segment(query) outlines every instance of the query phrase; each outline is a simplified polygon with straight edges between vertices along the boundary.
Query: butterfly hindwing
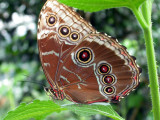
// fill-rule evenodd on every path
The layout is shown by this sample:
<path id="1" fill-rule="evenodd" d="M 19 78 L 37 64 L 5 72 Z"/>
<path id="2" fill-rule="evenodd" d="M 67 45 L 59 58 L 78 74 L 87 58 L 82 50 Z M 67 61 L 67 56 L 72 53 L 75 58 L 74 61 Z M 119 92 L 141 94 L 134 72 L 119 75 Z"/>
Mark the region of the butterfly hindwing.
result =
<path id="1" fill-rule="evenodd" d="M 131 91 L 139 84 L 139 71 L 138 67 L 135 62 L 135 61 L 121 45 L 115 40 L 105 35 L 99 34 L 92 34 L 87 36 L 84 40 L 75 47 L 67 58 L 66 58 L 62 68 L 59 74 L 60 78 L 58 82 L 60 87 L 61 85 L 63 89 L 66 94 L 71 97 L 74 101 L 82 103 L 90 103 L 102 101 L 114 101 L 114 98 L 117 97 L 117 101 L 121 98 L 128 94 Z"/>

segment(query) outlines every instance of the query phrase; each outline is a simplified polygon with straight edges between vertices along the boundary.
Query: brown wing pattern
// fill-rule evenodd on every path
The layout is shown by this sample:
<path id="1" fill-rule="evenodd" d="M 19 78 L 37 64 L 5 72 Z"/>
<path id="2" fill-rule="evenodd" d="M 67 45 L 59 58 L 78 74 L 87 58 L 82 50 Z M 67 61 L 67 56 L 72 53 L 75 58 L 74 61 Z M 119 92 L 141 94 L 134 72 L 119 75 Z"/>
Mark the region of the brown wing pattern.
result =
<path id="1" fill-rule="evenodd" d="M 61 4 L 55 0 L 47 0 L 41 11 L 39 18 L 38 27 L 38 34 L 37 32 L 38 44 L 39 52 L 42 65 L 44 71 L 48 81 L 50 83 L 51 87 L 56 89 L 58 87 L 56 84 L 56 76 L 58 72 L 58 70 L 63 62 L 64 59 L 70 52 L 84 37 L 90 33 L 94 33 L 96 31 L 88 23 L 75 12 L 70 8 L 62 4 Z"/>
<path id="2" fill-rule="evenodd" d="M 100 34 L 92 34 L 87 37 L 73 49 L 70 55 L 66 58 L 62 68 L 59 74 L 60 77 L 58 83 L 64 91 L 67 96 L 68 94 L 68 99 L 72 98 L 72 100 L 81 103 L 91 103 L 101 101 L 107 101 L 116 102 L 121 98 L 125 96 L 130 92 L 136 87 L 138 86 L 139 82 L 139 77 L 140 71 L 137 65 L 136 65 L 134 57 L 130 56 L 124 47 L 119 44 L 116 40 L 108 36 Z M 87 55 L 87 50 L 89 51 Z"/>
<path id="3" fill-rule="evenodd" d="M 134 57 L 130 56 L 126 50 L 126 48 L 120 45 L 116 40 L 109 36 L 97 33 L 95 29 L 75 12 L 70 8 L 60 3 L 55 0 L 47 0 L 41 11 L 39 18 L 38 27 L 38 31 L 37 35 L 39 52 L 42 65 L 44 72 L 48 81 L 51 86 L 51 89 L 45 89 L 52 94 L 54 99 L 64 99 L 64 97 L 71 101 L 82 103 L 107 102 L 112 102 L 117 101 L 124 96 L 131 92 L 134 88 L 138 86 L 139 82 L 139 78 L 140 70 L 136 64 Z"/>

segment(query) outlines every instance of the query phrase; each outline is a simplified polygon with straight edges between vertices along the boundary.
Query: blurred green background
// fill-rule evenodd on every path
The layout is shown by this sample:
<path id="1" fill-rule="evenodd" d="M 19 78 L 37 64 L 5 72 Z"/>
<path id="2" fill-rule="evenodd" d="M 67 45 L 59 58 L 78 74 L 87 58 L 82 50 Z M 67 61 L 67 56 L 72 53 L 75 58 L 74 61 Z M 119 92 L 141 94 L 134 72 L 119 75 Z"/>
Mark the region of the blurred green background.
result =
<path id="1" fill-rule="evenodd" d="M 44 100 L 48 100 L 49 98 L 45 93 L 43 87 L 45 86 L 49 86 L 43 73 L 40 62 L 38 53 L 36 37 L 37 28 L 37 24 L 39 13 L 42 7 L 46 0 L 0 0 L 0 120 L 6 115 L 8 111 L 15 109 L 20 103 L 24 102 L 29 103 L 35 99 Z M 152 120 L 151 106 L 151 102 L 148 84 L 149 85 L 147 69 L 147 65 L 145 47 L 144 41 L 143 34 L 134 16 L 131 11 L 125 8 L 114 9 L 104 10 L 99 12 L 93 13 L 85 13 L 82 11 L 78 11 L 81 15 L 91 22 L 92 25 L 100 32 L 104 32 L 114 37 L 118 38 L 120 43 L 126 46 L 130 54 L 135 56 L 139 65 L 143 70 L 140 80 L 141 82 L 138 88 L 128 96 L 121 100 L 121 102 L 117 104 L 112 104 L 114 108 L 120 115 L 128 120 Z M 155 0 L 153 6 L 153 13 L 152 17 L 153 27 L 153 32 L 154 42 L 157 60 L 157 65 L 160 65 L 160 0 Z M 55 113 L 46 118 L 48 120 L 109 120 L 109 118 L 99 115 L 92 116 L 88 117 L 78 116 L 72 112 L 67 111 L 60 113 Z M 160 74 L 160 67 L 158 67 L 158 74 Z"/>

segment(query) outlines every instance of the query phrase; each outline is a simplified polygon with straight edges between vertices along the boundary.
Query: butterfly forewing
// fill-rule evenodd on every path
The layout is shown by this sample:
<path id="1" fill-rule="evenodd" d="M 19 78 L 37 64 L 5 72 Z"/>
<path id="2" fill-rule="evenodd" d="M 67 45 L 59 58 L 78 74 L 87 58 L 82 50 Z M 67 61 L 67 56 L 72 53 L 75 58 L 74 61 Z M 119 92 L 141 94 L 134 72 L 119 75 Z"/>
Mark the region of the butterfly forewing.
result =
<path id="1" fill-rule="evenodd" d="M 83 38 L 85 36 L 90 33 L 95 32 L 95 30 L 84 20 L 75 12 L 70 8 L 62 4 L 61 4 L 55 0 L 48 0 L 45 4 L 42 9 L 39 17 L 38 28 L 37 39 L 38 37 L 38 45 L 40 57 L 43 69 L 48 80 L 52 88 L 53 87 L 58 87 L 57 85 L 55 86 L 56 80 L 56 76 L 64 59 L 70 52 Z"/>

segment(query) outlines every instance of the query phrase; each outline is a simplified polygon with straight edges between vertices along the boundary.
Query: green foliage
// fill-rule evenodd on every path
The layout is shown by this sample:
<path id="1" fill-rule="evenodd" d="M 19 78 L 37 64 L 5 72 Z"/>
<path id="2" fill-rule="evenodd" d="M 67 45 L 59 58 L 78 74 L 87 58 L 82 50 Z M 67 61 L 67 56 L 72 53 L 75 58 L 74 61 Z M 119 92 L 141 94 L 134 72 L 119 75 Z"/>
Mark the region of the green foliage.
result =
<path id="1" fill-rule="evenodd" d="M 126 7 L 131 8 L 133 6 L 138 8 L 144 1 L 147 1 L 145 0 L 80 0 L 82 1 L 76 0 L 57 0 L 60 2 L 72 7 L 75 7 L 81 10 L 92 12 L 98 11 L 111 8 L 122 7 Z"/>
<path id="2" fill-rule="evenodd" d="M 80 104 L 70 105 L 71 104 L 61 105 L 64 107 L 62 107 L 58 105 L 52 101 L 42 101 L 36 100 L 31 103 L 27 105 L 28 104 L 23 103 L 19 104 L 21 105 L 13 111 L 10 111 L 6 117 L 5 116 L 4 120 L 26 120 L 31 118 L 35 118 L 37 120 L 43 120 L 47 116 L 52 113 L 54 112 L 58 112 L 58 113 L 65 110 L 71 110 L 77 114 L 81 116 L 90 116 L 96 114 L 100 114 L 106 116 L 107 116 L 116 120 L 125 120 L 121 117 L 115 112 L 110 104 L 102 105 L 93 104 L 91 105 L 84 105 Z"/>
<path id="3" fill-rule="evenodd" d="M 56 104 L 52 101 L 42 101 L 36 100 L 31 103 L 27 105 L 28 104 L 23 103 L 19 104 L 21 105 L 13 111 L 10 111 L 6 117 L 5 116 L 4 120 L 27 120 L 31 118 L 33 118 L 37 120 L 43 120 L 47 116 L 53 113 L 54 112 L 58 112 L 58 113 L 64 110 L 66 110 L 65 108 L 61 108 L 60 106 Z"/>
<path id="4" fill-rule="evenodd" d="M 92 115 L 99 114 L 109 117 L 116 120 L 124 120 L 123 118 L 119 116 L 115 110 L 114 110 L 110 104 L 104 105 L 93 104 L 89 105 L 69 105 L 64 107 L 68 108 L 68 110 L 72 110 L 72 111 L 81 116 L 88 116 Z"/>

